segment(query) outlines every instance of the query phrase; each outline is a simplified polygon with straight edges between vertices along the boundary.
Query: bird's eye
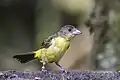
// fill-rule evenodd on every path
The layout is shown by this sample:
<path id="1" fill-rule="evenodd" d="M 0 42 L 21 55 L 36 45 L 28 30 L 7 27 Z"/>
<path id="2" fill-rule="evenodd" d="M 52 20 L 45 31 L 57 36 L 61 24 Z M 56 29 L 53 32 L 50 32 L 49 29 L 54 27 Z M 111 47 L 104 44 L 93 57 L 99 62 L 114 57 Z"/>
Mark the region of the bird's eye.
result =
<path id="1" fill-rule="evenodd" d="M 68 29 L 69 33 L 72 29 L 70 29 L 72 28 Z"/>

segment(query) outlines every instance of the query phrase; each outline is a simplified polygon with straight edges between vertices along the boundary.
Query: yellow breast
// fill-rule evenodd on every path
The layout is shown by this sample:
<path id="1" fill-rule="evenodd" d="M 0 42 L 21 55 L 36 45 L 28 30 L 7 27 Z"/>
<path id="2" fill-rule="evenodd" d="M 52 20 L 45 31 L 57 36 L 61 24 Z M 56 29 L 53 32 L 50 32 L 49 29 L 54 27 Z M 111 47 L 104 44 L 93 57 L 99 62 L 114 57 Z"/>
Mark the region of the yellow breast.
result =
<path id="1" fill-rule="evenodd" d="M 52 39 L 51 43 L 53 44 L 47 49 L 46 54 L 45 56 L 44 54 L 44 57 L 45 61 L 49 62 L 53 62 L 61 60 L 60 59 L 68 48 L 70 44 L 69 41 L 61 37 L 59 37 Z"/>

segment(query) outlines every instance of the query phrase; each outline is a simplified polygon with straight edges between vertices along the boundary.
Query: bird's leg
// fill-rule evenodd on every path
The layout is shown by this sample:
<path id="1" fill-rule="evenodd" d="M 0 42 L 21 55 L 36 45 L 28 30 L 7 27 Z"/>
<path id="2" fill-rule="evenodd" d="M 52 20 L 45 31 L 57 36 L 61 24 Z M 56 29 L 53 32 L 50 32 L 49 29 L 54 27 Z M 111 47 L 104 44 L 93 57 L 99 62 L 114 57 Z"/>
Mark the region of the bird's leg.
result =
<path id="1" fill-rule="evenodd" d="M 43 64 L 42 67 L 42 71 L 46 71 L 45 68 L 46 63 L 43 61 L 39 61 Z"/>
<path id="2" fill-rule="evenodd" d="M 60 68 L 61 72 L 62 71 L 66 73 L 68 72 L 63 68 L 65 67 L 63 67 L 57 62 L 54 63 Z"/>

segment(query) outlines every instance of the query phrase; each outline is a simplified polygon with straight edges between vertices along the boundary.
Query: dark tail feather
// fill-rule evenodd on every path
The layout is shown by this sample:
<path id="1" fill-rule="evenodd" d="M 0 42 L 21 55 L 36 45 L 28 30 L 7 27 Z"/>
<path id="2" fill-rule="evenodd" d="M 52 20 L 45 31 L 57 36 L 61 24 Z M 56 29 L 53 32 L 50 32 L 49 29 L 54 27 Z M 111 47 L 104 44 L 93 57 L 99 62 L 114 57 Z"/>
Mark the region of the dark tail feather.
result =
<path id="1" fill-rule="evenodd" d="M 34 58 L 34 55 L 36 55 L 32 52 L 27 53 L 29 54 L 26 54 L 16 55 L 12 57 L 15 58 L 22 63 L 25 63 L 30 61 L 37 58 Z"/>

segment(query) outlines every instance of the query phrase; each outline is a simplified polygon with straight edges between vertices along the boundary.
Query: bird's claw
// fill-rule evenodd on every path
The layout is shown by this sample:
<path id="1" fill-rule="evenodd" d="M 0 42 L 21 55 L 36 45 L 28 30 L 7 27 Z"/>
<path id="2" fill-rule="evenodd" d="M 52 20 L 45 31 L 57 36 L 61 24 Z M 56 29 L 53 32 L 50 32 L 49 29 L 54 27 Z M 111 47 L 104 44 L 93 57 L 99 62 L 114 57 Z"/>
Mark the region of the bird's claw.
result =
<path id="1" fill-rule="evenodd" d="M 47 72 L 47 70 L 46 69 L 42 69 L 42 72 Z"/>
<path id="2" fill-rule="evenodd" d="M 42 66 L 42 72 L 47 72 L 47 69 L 46 71 L 45 66 Z"/>
<path id="3" fill-rule="evenodd" d="M 59 69 L 64 73 L 68 73 L 67 70 L 66 70 L 63 68 Z"/>
<path id="4" fill-rule="evenodd" d="M 60 69 L 63 73 L 69 73 L 63 68 L 65 67 L 63 67 L 57 62 L 55 62 L 56 64 Z"/>

